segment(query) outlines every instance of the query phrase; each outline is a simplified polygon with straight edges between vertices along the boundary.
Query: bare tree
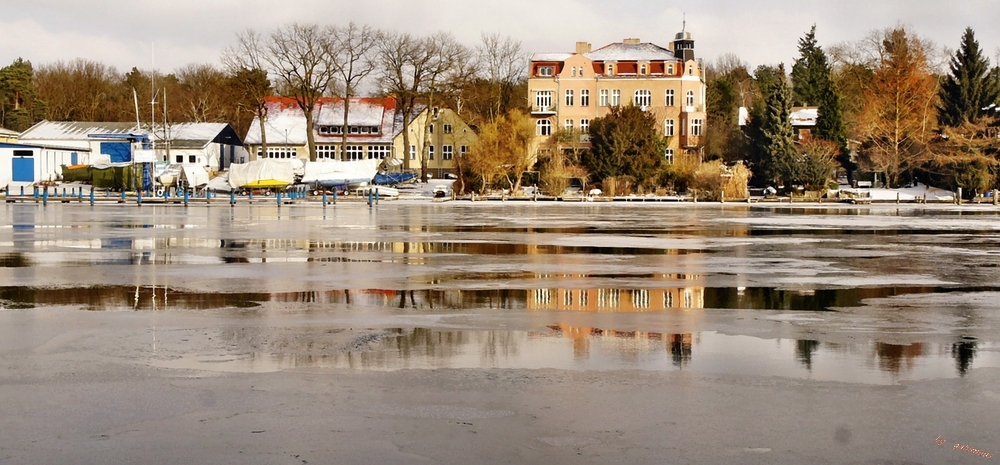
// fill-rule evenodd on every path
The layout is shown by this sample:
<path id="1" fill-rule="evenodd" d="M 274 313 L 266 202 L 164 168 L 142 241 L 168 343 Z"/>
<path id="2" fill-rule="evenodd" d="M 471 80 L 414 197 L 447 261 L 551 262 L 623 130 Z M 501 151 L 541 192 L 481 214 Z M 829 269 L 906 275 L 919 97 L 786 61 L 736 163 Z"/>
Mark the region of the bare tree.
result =
<path id="1" fill-rule="evenodd" d="M 224 51 L 222 60 L 239 94 L 238 110 L 252 112 L 259 122 L 259 128 L 261 136 L 261 153 L 267 155 L 267 144 L 265 126 L 267 116 L 266 97 L 272 94 L 272 88 L 264 66 L 263 55 L 265 50 L 262 36 L 256 31 L 248 29 L 237 35 L 237 43 Z"/>
<path id="2" fill-rule="evenodd" d="M 428 111 L 434 111 L 440 94 L 448 95 L 458 90 L 471 73 L 472 67 L 466 66 L 470 61 L 471 51 L 460 43 L 451 34 L 440 32 L 423 39 L 424 54 L 428 58 L 427 62 L 424 88 L 419 90 L 427 98 Z M 424 143 L 421 152 L 421 178 L 426 181 L 428 170 L 429 149 L 432 142 L 431 129 L 434 119 L 432 115 L 425 119 L 424 136 Z"/>
<path id="3" fill-rule="evenodd" d="M 508 36 L 502 36 L 498 33 L 482 33 L 481 38 L 481 43 L 475 50 L 478 67 L 483 76 L 489 83 L 492 91 L 489 97 L 493 103 L 487 116 L 491 121 L 510 110 L 513 91 L 524 78 L 527 68 L 527 61 L 520 42 Z"/>
<path id="4" fill-rule="evenodd" d="M 323 28 L 314 24 L 291 23 L 280 27 L 271 32 L 264 48 L 263 58 L 270 66 L 273 73 L 278 79 L 283 91 L 293 97 L 305 116 L 307 142 L 310 161 L 317 161 L 314 131 L 314 109 L 320 98 L 330 91 L 334 83 L 336 70 L 331 53 L 335 44 L 330 28 Z"/>
<path id="5" fill-rule="evenodd" d="M 176 97 L 181 114 L 185 120 L 196 122 L 204 122 L 225 121 L 227 114 L 226 76 L 223 72 L 209 64 L 190 64 L 176 71 L 182 93 Z"/>
<path id="6" fill-rule="evenodd" d="M 332 44 L 333 65 L 342 85 L 340 89 L 344 107 L 341 144 L 340 152 L 342 157 L 346 155 L 350 100 L 355 94 L 362 81 L 368 77 L 376 68 L 378 47 L 381 39 L 381 32 L 367 25 L 359 26 L 351 22 L 346 26 L 332 29 Z"/>

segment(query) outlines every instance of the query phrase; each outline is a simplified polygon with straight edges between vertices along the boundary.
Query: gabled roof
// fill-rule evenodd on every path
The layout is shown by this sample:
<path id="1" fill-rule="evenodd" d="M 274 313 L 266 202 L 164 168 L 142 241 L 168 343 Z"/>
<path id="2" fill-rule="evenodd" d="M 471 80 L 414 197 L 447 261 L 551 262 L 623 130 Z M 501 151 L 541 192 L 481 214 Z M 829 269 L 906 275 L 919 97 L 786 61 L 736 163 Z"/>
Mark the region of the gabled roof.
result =
<path id="1" fill-rule="evenodd" d="M 174 148 L 188 148 L 192 149 L 203 148 L 212 143 L 239 146 L 243 145 L 242 141 L 234 129 L 228 123 L 178 123 L 169 125 L 167 137 L 170 141 L 170 146 Z M 156 127 L 153 133 L 154 140 L 158 145 L 165 137 L 162 125 Z"/>
<path id="2" fill-rule="evenodd" d="M 797 127 L 802 127 L 815 126 L 818 119 L 818 107 L 794 107 L 789 116 L 792 126 Z"/>
<path id="3" fill-rule="evenodd" d="M 670 50 L 652 43 L 630 43 L 616 42 L 605 46 L 599 49 L 583 54 L 587 57 L 595 61 L 679 61 Z"/>
<path id="4" fill-rule="evenodd" d="M 349 107 L 348 126 L 380 126 L 380 134 L 351 134 L 347 136 L 348 143 L 391 143 L 393 137 L 401 128 L 401 114 L 398 119 L 395 110 L 396 102 L 394 98 L 352 98 Z M 294 99 L 286 97 L 268 97 L 265 101 L 266 110 L 265 129 L 268 143 L 276 145 L 303 145 L 307 143 L 305 115 Z M 315 126 L 339 126 L 343 124 L 343 98 L 321 98 L 313 111 Z M 245 144 L 256 145 L 261 144 L 260 123 L 256 117 L 249 127 L 245 140 Z M 322 134 L 314 128 L 309 128 L 313 133 L 316 144 L 336 144 L 342 140 L 340 134 Z"/>
<path id="5" fill-rule="evenodd" d="M 21 134 L 20 139 L 25 140 L 88 140 L 88 134 L 127 134 L 136 132 L 136 124 L 125 122 L 61 122 L 42 120 Z"/>
<path id="6" fill-rule="evenodd" d="M 18 132 L 1 127 L 0 128 L 0 137 L 9 138 L 17 138 L 21 135 Z"/>

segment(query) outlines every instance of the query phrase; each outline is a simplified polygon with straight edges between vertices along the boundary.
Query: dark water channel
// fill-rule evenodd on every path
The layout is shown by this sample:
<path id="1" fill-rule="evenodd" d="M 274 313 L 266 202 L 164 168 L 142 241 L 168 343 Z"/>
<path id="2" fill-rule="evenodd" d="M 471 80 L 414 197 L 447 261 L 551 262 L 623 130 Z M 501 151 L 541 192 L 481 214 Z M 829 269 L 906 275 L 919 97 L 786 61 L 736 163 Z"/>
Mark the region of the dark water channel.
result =
<path id="1" fill-rule="evenodd" d="M 238 317 L 243 329 L 225 332 L 249 355 L 211 369 L 270 370 L 307 366 L 384 370 L 411 368 L 549 368 L 591 370 L 687 370 L 712 373 L 768 375 L 868 383 L 964 376 L 975 368 L 1000 366 L 1000 284 L 1000 211 L 990 206 L 904 208 L 895 207 L 753 208 L 742 206 L 440 204 L 388 202 L 373 208 L 360 205 L 320 206 L 109 206 L 8 204 L 0 208 L 0 310 L 30 312 L 41 307 L 70 307 L 78 311 L 209 312 L 221 319 Z M 340 330 L 362 326 L 356 339 L 318 351 L 255 344 L 246 332 L 295 331 L 300 339 L 309 339 L 316 329 Z M 170 362 L 176 368 L 204 368 L 199 353 Z M 303 311 L 318 319 L 303 327 L 293 316 Z"/>

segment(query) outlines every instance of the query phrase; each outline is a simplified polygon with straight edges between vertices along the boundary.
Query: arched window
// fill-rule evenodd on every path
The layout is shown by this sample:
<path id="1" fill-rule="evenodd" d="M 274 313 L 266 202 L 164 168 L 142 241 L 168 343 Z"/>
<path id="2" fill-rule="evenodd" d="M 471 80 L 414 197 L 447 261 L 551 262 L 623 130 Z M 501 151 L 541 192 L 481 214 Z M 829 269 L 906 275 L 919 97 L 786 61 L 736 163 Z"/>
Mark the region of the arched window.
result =
<path id="1" fill-rule="evenodd" d="M 552 126 L 551 122 L 547 119 L 541 119 L 536 122 L 537 134 L 541 136 L 547 136 L 551 135 L 552 130 Z"/>
<path id="2" fill-rule="evenodd" d="M 691 107 L 695 105 L 695 95 L 693 90 L 688 90 L 686 94 L 686 106 Z"/>

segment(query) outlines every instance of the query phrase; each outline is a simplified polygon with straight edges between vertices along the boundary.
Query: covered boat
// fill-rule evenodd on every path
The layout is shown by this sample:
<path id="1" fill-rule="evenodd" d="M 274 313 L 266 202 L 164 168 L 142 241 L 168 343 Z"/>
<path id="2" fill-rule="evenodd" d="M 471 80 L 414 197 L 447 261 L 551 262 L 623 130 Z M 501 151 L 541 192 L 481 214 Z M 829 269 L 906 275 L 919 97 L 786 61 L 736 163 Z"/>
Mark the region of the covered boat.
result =
<path id="1" fill-rule="evenodd" d="M 301 182 L 304 184 L 317 185 L 328 188 L 335 187 L 361 186 L 372 182 L 382 161 L 381 159 L 364 159 L 366 160 L 346 161 L 331 160 L 327 161 L 310 162 L 305 165 L 304 172 Z"/>
<path id="2" fill-rule="evenodd" d="M 229 169 L 229 185 L 234 188 L 284 188 L 294 182 L 294 172 L 292 164 L 288 160 L 260 159 L 243 164 L 232 164 Z"/>

